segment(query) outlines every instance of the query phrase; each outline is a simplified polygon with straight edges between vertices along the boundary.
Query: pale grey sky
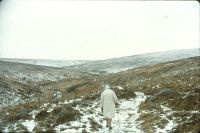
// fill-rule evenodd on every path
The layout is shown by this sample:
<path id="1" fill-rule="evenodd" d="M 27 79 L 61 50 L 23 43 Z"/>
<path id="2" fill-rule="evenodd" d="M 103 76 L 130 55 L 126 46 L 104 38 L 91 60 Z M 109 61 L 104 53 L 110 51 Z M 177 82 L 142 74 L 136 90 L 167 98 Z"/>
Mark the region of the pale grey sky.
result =
<path id="1" fill-rule="evenodd" d="M 178 49 L 197 48 L 199 47 L 199 6 L 198 2 L 192 1 L 75 1 L 53 0 L 4 0 L 0 6 L 0 58 L 26 58 L 49 59 L 65 59 L 69 60 L 78 59 L 103 59 L 124 56 L 150 52 L 170 50 Z"/>

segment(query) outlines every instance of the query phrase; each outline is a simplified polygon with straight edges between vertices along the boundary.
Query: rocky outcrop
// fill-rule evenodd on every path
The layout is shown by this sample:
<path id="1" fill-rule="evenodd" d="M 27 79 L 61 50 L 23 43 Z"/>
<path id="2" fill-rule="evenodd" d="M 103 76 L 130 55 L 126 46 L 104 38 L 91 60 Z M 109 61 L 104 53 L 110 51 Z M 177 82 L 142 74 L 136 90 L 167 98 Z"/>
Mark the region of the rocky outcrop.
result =
<path id="1" fill-rule="evenodd" d="M 168 99 L 173 99 L 178 98 L 179 94 L 178 93 L 175 89 L 167 88 L 163 88 L 165 89 L 159 89 L 159 92 L 155 94 L 152 96 L 150 96 L 148 100 L 153 101 L 156 99 L 160 98 L 161 97 Z"/>

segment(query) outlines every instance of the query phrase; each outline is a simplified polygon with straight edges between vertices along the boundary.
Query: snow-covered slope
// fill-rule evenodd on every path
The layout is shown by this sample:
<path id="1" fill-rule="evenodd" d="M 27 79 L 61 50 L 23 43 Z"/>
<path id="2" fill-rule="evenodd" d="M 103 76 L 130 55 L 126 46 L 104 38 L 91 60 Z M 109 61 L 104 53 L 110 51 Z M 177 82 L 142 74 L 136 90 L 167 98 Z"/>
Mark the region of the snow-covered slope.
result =
<path id="1" fill-rule="evenodd" d="M 42 94 L 42 90 L 45 91 L 43 86 L 38 84 L 42 84 L 54 82 L 58 82 L 62 80 L 73 80 L 90 79 L 94 76 L 93 75 L 63 68 L 50 67 L 44 66 L 32 65 L 28 64 L 16 63 L 12 62 L 0 61 L 0 108 L 10 106 L 26 103 L 28 102 L 37 100 Z M 58 87 L 51 89 L 57 89 Z M 50 87 L 47 88 L 51 88 L 51 85 Z M 50 90 L 47 91 L 50 92 Z M 47 95 L 46 93 L 45 96 Z"/>
<path id="2" fill-rule="evenodd" d="M 141 115 L 139 119 L 143 121 L 142 126 L 145 132 L 155 132 L 155 128 L 162 132 L 172 132 L 180 133 L 185 132 L 189 133 L 190 132 L 195 133 L 200 131 L 200 109 L 199 111 L 200 103 L 200 75 L 200 56 L 190 58 L 153 65 L 137 68 L 131 70 L 125 71 L 118 73 L 105 76 L 102 80 L 111 84 L 118 86 L 120 85 L 128 90 L 141 91 L 149 96 L 146 101 L 140 105 L 140 109 Z M 172 129 L 167 129 L 172 126 L 176 126 Z"/>
<path id="3" fill-rule="evenodd" d="M 123 71 L 134 68 L 148 65 L 161 63 L 171 61 L 176 60 L 193 57 L 198 56 L 200 55 L 200 49 L 186 49 L 184 50 L 179 50 L 160 52 L 152 53 L 135 55 L 131 56 L 116 58 L 104 60 L 90 62 L 83 64 L 71 66 L 69 66 L 69 68 L 74 69 L 76 69 L 87 72 L 94 73 L 104 74 L 109 73 L 116 73 L 122 71 Z"/>
<path id="4" fill-rule="evenodd" d="M 67 79 L 83 78 L 89 76 L 89 74 L 81 72 L 63 68 L 50 67 L 44 66 L 33 65 L 18 63 L 4 61 L 0 61 L 0 76 L 12 78 L 19 80 L 23 82 L 30 81 L 44 81 L 48 80 L 55 81 L 64 79 L 69 78 Z"/>
<path id="5" fill-rule="evenodd" d="M 128 100 L 122 99 L 119 101 L 120 105 L 117 109 L 116 117 L 113 120 L 113 130 L 109 131 L 107 127 L 106 129 L 106 124 L 101 112 L 101 110 L 99 104 L 99 100 L 96 100 L 92 102 L 88 103 L 84 107 L 80 104 L 78 104 L 74 107 L 73 108 L 78 111 L 82 114 L 80 118 L 77 120 L 68 122 L 68 123 L 63 124 L 59 124 L 53 128 L 55 131 L 61 133 L 71 133 L 80 132 L 84 129 L 89 133 L 96 132 L 101 133 L 118 132 L 116 133 L 133 132 L 142 133 L 140 122 L 141 124 L 141 122 L 137 120 L 141 114 L 138 112 L 140 104 L 145 101 L 146 98 L 143 93 L 137 92 L 136 93 L 136 97 Z M 58 104 L 53 104 L 47 103 L 29 113 L 32 115 L 32 119 L 26 120 L 20 120 L 14 124 L 12 124 L 5 126 L 3 131 L 8 132 L 8 131 L 12 131 L 12 129 L 16 129 L 17 131 L 17 125 L 21 124 L 22 125 L 30 132 L 35 132 L 34 128 L 37 126 L 43 126 L 35 119 L 38 114 L 43 111 L 51 112 L 56 108 L 60 107 L 74 103 L 80 103 L 84 101 L 81 99 L 75 99 L 77 100 L 73 100 L 62 102 Z M 84 125 L 87 127 L 83 128 L 83 126 Z M 95 124 L 98 127 L 94 127 Z M 46 130 L 45 128 L 44 131 Z"/>
<path id="6" fill-rule="evenodd" d="M 89 75 L 84 78 L 75 78 L 75 79 L 51 81 L 38 84 L 38 80 L 33 80 L 30 82 L 19 82 L 11 78 L 19 78 L 19 76 L 11 76 L 15 73 L 32 72 L 34 73 L 40 71 L 43 76 L 47 71 L 56 75 L 55 71 L 59 70 L 65 72 L 66 69 L 27 65 L 16 63 L 18 64 L 0 62 L 4 64 L 0 68 L 3 75 L 0 79 L 1 96 L 4 98 L 4 96 L 9 98 L 10 102 L 16 103 L 15 99 L 23 102 L 15 106 L 5 107 L 0 109 L 0 131 L 9 132 L 55 132 L 59 133 L 72 132 L 81 132 L 84 128 L 87 132 L 96 133 L 111 132 L 118 133 L 130 133 L 134 132 L 139 133 L 157 133 L 161 132 L 166 133 L 198 133 L 200 130 L 200 112 L 199 108 L 200 104 L 200 79 L 199 75 L 200 71 L 200 57 L 194 57 L 190 58 L 142 67 L 140 67 L 118 73 L 106 75 L 99 77 L 92 78 L 88 80 Z M 116 93 L 120 101 L 120 105 L 113 120 L 113 129 L 110 131 L 105 126 L 105 120 L 101 112 L 99 104 L 101 83 L 108 83 Z M 54 97 L 54 92 L 58 92 L 63 94 L 63 96 Z M 30 94 L 36 94 L 38 99 L 33 101 Z M 17 70 L 12 73 L 8 72 L 13 69 Z M 34 84 L 39 85 L 38 87 L 34 87 Z M 22 100 L 22 96 L 27 98 Z M 24 80 L 20 78 L 19 81 Z M 22 93 L 23 95 L 17 95 Z"/>
<path id="7" fill-rule="evenodd" d="M 177 115 L 174 115 L 180 113 L 180 111 L 174 110 L 169 107 L 170 106 L 164 105 L 159 105 L 160 112 L 156 112 L 156 108 L 154 111 L 150 110 L 140 110 L 140 106 L 144 103 L 147 97 L 144 93 L 139 92 L 135 92 L 136 96 L 132 98 L 128 99 L 120 99 L 119 102 L 120 106 L 118 107 L 116 112 L 115 117 L 112 122 L 113 129 L 109 130 L 106 126 L 106 122 L 101 112 L 98 99 L 90 101 L 84 101 L 84 99 L 67 100 L 63 102 L 60 102 L 56 104 L 50 103 L 45 103 L 37 108 L 36 108 L 29 113 L 32 118 L 15 121 L 15 123 L 7 124 L 2 128 L 4 132 L 10 132 L 14 131 L 17 132 L 21 131 L 38 132 L 44 131 L 42 132 L 70 133 L 80 133 L 84 130 L 90 133 L 140 133 L 153 132 L 158 133 L 162 132 L 163 133 L 176 132 L 176 129 L 180 123 L 179 124 L 179 120 L 183 118 Z M 72 110 L 68 113 L 72 115 L 75 114 L 71 112 L 79 112 L 79 116 L 73 120 L 67 121 L 62 124 L 56 123 L 55 122 L 59 116 L 59 114 L 64 110 L 65 106 L 70 107 Z M 148 115 L 152 115 L 156 115 L 157 120 L 160 124 L 149 122 L 152 123 L 153 127 L 144 127 L 143 124 L 146 118 L 143 116 Z M 189 114 L 194 115 L 200 115 L 200 113 L 197 109 L 197 111 L 188 111 Z M 62 111 L 58 112 L 60 108 Z M 66 116 L 61 116 L 64 117 L 69 116 L 65 114 Z M 57 117 L 53 116 L 57 114 Z M 41 117 L 40 120 L 37 118 Z M 49 120 L 52 119 L 52 121 Z"/>
<path id="8" fill-rule="evenodd" d="M 0 58 L 0 60 L 5 61 L 11 62 L 22 63 L 26 64 L 39 65 L 45 66 L 60 67 L 64 67 L 73 65 L 77 65 L 87 63 L 91 61 L 87 60 L 53 60 L 37 59 L 20 59 L 4 58 Z"/>

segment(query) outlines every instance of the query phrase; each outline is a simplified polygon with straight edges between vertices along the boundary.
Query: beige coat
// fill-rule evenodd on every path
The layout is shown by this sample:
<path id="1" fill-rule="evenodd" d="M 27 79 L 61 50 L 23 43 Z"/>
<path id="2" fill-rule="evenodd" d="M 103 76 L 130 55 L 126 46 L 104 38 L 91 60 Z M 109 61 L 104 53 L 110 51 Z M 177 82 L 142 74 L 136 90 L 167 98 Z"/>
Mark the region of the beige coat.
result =
<path id="1" fill-rule="evenodd" d="M 102 93 L 101 96 L 101 107 L 103 107 L 103 113 L 106 119 L 107 118 L 114 118 L 115 114 L 115 109 L 116 111 L 115 107 L 115 103 L 118 103 L 118 99 L 114 91 L 109 88 L 109 86 L 107 87 L 106 88 Z"/>

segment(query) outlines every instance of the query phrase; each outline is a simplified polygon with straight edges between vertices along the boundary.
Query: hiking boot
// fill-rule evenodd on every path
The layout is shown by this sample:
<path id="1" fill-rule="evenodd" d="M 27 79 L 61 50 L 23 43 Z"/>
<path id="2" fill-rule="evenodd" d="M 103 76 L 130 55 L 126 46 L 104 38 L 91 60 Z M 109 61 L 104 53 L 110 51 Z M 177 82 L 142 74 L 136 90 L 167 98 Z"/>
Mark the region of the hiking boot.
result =
<path id="1" fill-rule="evenodd" d="M 107 124 L 106 127 L 109 127 Z"/>
<path id="2" fill-rule="evenodd" d="M 112 127 L 109 127 L 109 130 L 112 130 Z"/>

